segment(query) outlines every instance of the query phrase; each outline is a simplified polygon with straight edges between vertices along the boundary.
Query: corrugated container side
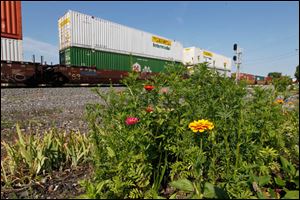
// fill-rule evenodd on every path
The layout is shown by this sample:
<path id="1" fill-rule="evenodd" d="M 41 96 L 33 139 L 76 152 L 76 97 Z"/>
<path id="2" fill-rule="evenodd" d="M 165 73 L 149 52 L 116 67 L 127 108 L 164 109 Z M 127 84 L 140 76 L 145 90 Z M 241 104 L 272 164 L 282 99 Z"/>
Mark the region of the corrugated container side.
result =
<path id="1" fill-rule="evenodd" d="M 21 6 L 21 1 L 1 1 L 1 37 L 2 37 L 21 40 L 22 38 L 22 25 Z"/>
<path id="2" fill-rule="evenodd" d="M 59 24 L 60 50 L 73 46 L 104 51 L 106 51 L 124 54 L 131 54 L 144 57 L 150 57 L 158 59 L 182 61 L 182 54 L 183 47 L 179 42 L 162 37 L 118 24 L 102 19 L 87 15 L 72 11 L 68 11 L 64 16 L 59 19 Z"/>
<path id="3" fill-rule="evenodd" d="M 95 66 L 99 69 L 107 70 L 126 71 L 132 71 L 133 65 L 139 66 L 141 71 L 148 69 L 152 72 L 159 72 L 163 70 L 165 66 L 172 62 L 150 58 L 131 55 L 115 53 L 90 49 L 83 48 L 77 47 L 71 47 L 60 51 L 60 64 L 72 65 L 79 66 Z"/>
<path id="4" fill-rule="evenodd" d="M 183 53 L 183 63 L 186 65 L 192 65 L 197 64 L 195 59 L 194 59 L 196 56 L 196 49 L 195 47 L 192 47 L 188 48 L 184 48 Z"/>
<path id="5" fill-rule="evenodd" d="M 221 72 L 225 70 L 226 71 L 231 71 L 231 67 L 232 63 L 231 64 L 231 59 L 227 57 L 211 52 L 209 52 L 206 50 L 202 50 L 199 48 L 194 47 L 190 47 L 188 48 L 184 48 L 183 53 L 183 63 L 186 64 L 191 64 L 193 65 L 201 63 L 208 62 L 208 67 L 210 68 L 214 68 L 219 71 Z"/>
<path id="6" fill-rule="evenodd" d="M 1 37 L 1 60 L 14 61 L 23 61 L 23 53 L 22 40 L 18 40 L 6 38 Z"/>

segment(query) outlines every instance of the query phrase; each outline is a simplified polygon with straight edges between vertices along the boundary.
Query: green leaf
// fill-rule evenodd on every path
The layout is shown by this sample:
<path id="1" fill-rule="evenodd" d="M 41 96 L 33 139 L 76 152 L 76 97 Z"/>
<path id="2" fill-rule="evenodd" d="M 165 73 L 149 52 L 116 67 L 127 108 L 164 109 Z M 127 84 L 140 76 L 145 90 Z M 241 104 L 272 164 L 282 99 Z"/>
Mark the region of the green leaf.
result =
<path id="1" fill-rule="evenodd" d="M 288 170 L 288 163 L 289 163 L 284 157 L 280 156 L 280 160 L 283 168 L 285 172 L 286 171 Z"/>
<path id="2" fill-rule="evenodd" d="M 283 180 L 279 177 L 275 177 L 274 179 L 276 184 L 279 186 L 280 186 L 284 187 L 285 185 L 285 181 Z"/>
<path id="3" fill-rule="evenodd" d="M 206 182 L 204 186 L 204 197 L 207 198 L 213 198 L 228 199 L 229 197 L 227 193 L 222 189 L 213 185 L 213 184 Z"/>
<path id="4" fill-rule="evenodd" d="M 299 176 L 297 177 L 290 182 L 292 182 L 296 184 L 296 188 L 299 189 Z"/>
<path id="5" fill-rule="evenodd" d="M 194 191 L 194 188 L 192 182 L 186 179 L 179 179 L 181 180 L 174 181 L 170 183 L 171 186 L 177 188 L 177 189 L 185 191 L 192 192 Z"/>
<path id="6" fill-rule="evenodd" d="M 267 199 L 263 193 L 262 192 L 258 192 L 257 194 L 260 200 L 261 199 Z"/>
<path id="7" fill-rule="evenodd" d="M 283 198 L 284 199 L 299 199 L 299 191 L 294 190 L 292 191 L 287 191 L 287 192 Z"/>
<path id="8" fill-rule="evenodd" d="M 272 198 L 275 199 L 277 198 L 276 194 L 274 190 L 269 188 L 269 192 Z"/>
<path id="9" fill-rule="evenodd" d="M 170 199 L 176 199 L 176 197 L 177 193 L 172 194 L 169 198 Z"/>
<path id="10" fill-rule="evenodd" d="M 269 183 L 271 178 L 271 176 L 267 176 L 269 175 L 265 176 L 259 177 L 259 183 L 257 183 L 261 186 L 263 186 Z"/>
<path id="11" fill-rule="evenodd" d="M 115 156 L 115 152 L 109 147 L 107 147 L 105 148 L 109 151 L 108 152 L 109 157 L 114 157 Z"/>

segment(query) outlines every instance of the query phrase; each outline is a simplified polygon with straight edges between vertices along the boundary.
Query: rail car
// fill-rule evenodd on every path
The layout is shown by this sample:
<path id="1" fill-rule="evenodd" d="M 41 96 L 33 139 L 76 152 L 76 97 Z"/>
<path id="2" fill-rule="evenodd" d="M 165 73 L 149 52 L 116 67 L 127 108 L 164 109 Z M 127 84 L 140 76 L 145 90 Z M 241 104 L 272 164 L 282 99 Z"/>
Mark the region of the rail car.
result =
<path id="1" fill-rule="evenodd" d="M 1 84 L 5 85 L 9 84 L 13 86 L 16 85 L 22 85 L 31 87 L 35 87 L 41 84 L 45 84 L 51 86 L 55 86 L 59 87 L 67 84 L 70 85 L 82 85 L 117 84 L 122 84 L 121 81 L 124 77 L 128 75 L 128 71 L 100 70 L 95 67 L 87 66 L 83 66 L 55 65 L 51 65 L 29 62 L 5 61 L 1 61 Z M 158 74 L 153 72 L 140 72 L 138 79 L 148 79 Z"/>
<path id="2" fill-rule="evenodd" d="M 120 80 L 129 74 L 125 71 L 120 73 L 112 70 L 98 70 L 94 67 L 80 66 L 72 67 L 74 66 L 60 65 L 43 65 L 39 63 L 27 62 L 5 61 L 1 61 L 1 84 L 23 84 L 27 86 L 37 86 L 40 84 L 48 84 L 52 86 L 62 86 L 65 84 L 120 84 Z"/>

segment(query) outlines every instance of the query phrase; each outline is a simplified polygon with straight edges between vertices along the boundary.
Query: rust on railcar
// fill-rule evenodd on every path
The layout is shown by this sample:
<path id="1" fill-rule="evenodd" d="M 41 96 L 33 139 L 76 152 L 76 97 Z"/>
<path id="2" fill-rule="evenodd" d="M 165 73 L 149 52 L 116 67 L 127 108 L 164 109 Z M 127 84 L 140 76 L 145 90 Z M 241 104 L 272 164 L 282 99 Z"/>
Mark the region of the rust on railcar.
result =
<path id="1" fill-rule="evenodd" d="M 34 79 L 36 75 L 36 69 L 37 65 L 33 63 L 15 62 L 1 62 L 1 83 L 23 83 L 25 84 L 29 81 Z"/>

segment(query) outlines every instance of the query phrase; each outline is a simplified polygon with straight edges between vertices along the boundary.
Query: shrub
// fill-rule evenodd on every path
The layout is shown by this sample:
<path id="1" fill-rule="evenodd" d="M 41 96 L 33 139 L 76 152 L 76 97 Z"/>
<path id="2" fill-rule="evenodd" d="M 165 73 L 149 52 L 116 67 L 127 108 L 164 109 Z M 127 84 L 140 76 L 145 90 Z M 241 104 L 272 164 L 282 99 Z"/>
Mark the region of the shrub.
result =
<path id="1" fill-rule="evenodd" d="M 264 186 L 268 185 L 272 189 L 276 188 L 273 177 L 286 176 L 280 164 L 280 158 L 286 158 L 285 168 L 298 166 L 299 151 L 297 151 L 299 134 L 299 119 L 293 110 L 283 112 L 281 104 L 274 103 L 276 96 L 275 91 L 257 88 L 249 95 L 245 83 L 235 84 L 234 80 L 222 76 L 215 72 L 208 70 L 206 64 L 201 64 L 193 68 L 193 73 L 186 79 L 187 71 L 183 66 L 174 65 L 166 67 L 165 71 L 147 80 L 138 80 L 139 74 L 133 71 L 123 82 L 126 86 L 125 90 L 121 92 L 115 92 L 113 88 L 106 94 L 102 94 L 99 90 L 94 89 L 103 100 L 105 104 L 91 104 L 86 108 L 95 150 L 93 157 L 96 172 L 93 180 L 83 182 L 87 189 L 85 197 L 92 198 L 159 198 L 163 197 L 198 198 L 211 198 L 224 197 L 239 198 L 262 197 L 265 191 Z M 297 176 L 296 172 L 289 175 L 288 182 L 292 183 Z M 300 187 L 291 183 L 288 189 L 293 190 Z M 173 192 L 166 192 L 173 188 Z"/>
<path id="2" fill-rule="evenodd" d="M 290 77 L 286 76 L 282 76 L 279 78 L 275 78 L 273 81 L 273 83 L 275 88 L 278 92 L 282 92 L 286 91 L 288 85 L 289 86 L 292 82 L 292 81 Z"/>

